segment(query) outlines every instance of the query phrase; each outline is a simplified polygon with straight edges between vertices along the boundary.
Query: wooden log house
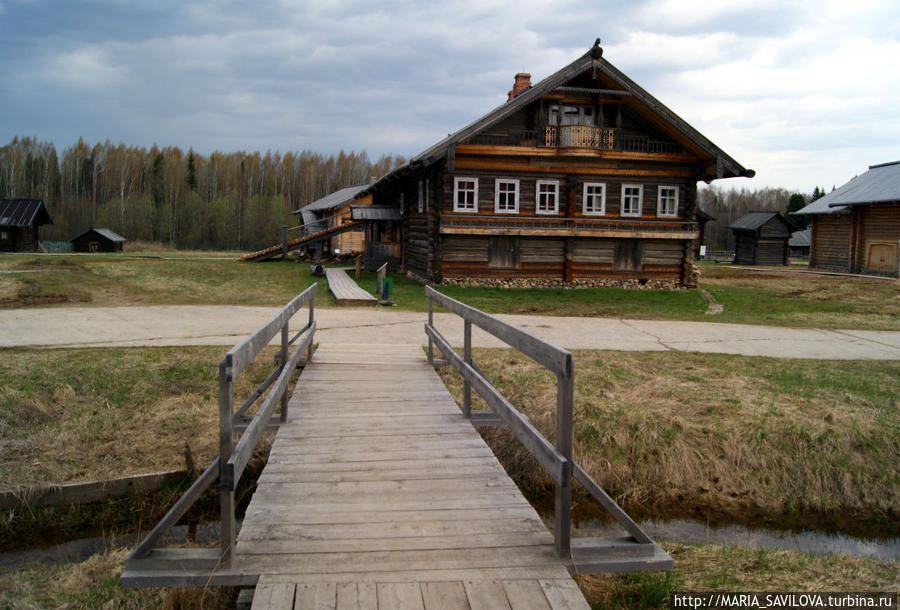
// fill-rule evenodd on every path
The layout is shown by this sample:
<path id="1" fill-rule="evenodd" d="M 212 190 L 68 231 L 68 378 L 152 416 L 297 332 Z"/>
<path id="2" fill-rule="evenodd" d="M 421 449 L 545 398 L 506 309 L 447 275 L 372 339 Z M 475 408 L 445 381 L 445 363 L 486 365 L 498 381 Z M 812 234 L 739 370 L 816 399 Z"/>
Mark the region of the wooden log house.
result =
<path id="1" fill-rule="evenodd" d="M 734 235 L 734 263 L 748 265 L 789 265 L 790 250 L 788 242 L 795 227 L 777 211 L 752 211 L 733 222 L 729 227 Z"/>
<path id="2" fill-rule="evenodd" d="M 435 283 L 470 282 L 489 285 L 515 280 L 527 284 L 582 285 L 654 281 L 659 286 L 695 286 L 696 278 L 693 265 L 695 241 L 700 237 L 696 220 L 697 181 L 754 175 L 605 60 L 598 42 L 585 55 L 533 86 L 529 74 L 518 74 L 506 103 L 424 151 L 368 188 L 375 209 L 393 210 L 400 232 L 399 250 L 366 257 L 374 266 L 388 260 L 412 277 Z M 365 247 L 373 253 L 383 245 L 372 239 Z"/>
<path id="3" fill-rule="evenodd" d="M 36 252 L 40 250 L 39 226 L 53 223 L 41 199 L 17 199 L 0 199 L 0 252 Z"/>
<path id="4" fill-rule="evenodd" d="M 299 215 L 308 234 L 344 225 L 351 220 L 350 204 L 361 205 L 371 203 L 371 196 L 360 194 L 369 184 L 361 184 L 344 187 L 328 195 L 291 212 L 295 215 Z M 325 240 L 324 244 L 318 242 L 311 247 L 323 247 L 328 255 L 337 254 L 358 254 L 364 251 L 365 240 L 363 229 L 339 233 Z"/>
<path id="5" fill-rule="evenodd" d="M 859 273 L 896 277 L 900 276 L 900 161 L 870 166 L 868 170 L 837 189 L 797 211 L 797 215 L 807 214 L 811 221 L 811 237 L 810 268 L 849 273 Z"/>

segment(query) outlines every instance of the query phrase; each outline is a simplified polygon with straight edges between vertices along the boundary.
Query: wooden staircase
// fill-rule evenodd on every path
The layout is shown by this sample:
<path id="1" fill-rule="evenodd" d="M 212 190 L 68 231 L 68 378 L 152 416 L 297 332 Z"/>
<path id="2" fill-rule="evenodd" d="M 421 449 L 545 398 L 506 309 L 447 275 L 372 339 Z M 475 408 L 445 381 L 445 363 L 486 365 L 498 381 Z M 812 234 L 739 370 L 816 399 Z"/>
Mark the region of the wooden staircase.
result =
<path id="1" fill-rule="evenodd" d="M 283 244 L 278 244 L 268 248 L 247 254 L 241 257 L 240 260 L 257 262 L 266 260 L 281 255 L 286 245 L 288 252 L 299 247 L 313 243 L 334 235 L 348 231 L 362 225 L 362 221 L 349 221 L 344 224 L 302 236 L 294 239 Z"/>

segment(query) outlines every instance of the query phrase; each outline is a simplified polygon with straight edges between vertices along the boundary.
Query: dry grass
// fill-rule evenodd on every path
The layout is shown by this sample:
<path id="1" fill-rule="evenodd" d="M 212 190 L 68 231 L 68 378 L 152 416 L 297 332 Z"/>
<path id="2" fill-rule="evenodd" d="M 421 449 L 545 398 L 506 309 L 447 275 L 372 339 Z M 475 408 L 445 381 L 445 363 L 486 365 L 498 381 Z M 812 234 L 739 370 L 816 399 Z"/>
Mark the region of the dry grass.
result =
<path id="1" fill-rule="evenodd" d="M 638 511 L 672 507 L 684 513 L 699 510 L 745 518 L 749 515 L 783 517 L 810 514 L 897 524 L 897 508 L 900 504 L 900 397 L 896 392 L 900 362 L 825 362 L 675 353 L 576 352 L 576 406 L 574 436 L 576 460 L 607 490 L 621 502 Z M 555 379 L 531 361 L 506 350 L 475 350 L 475 360 L 497 387 L 551 439 L 555 420 Z M 549 482 L 507 431 L 487 433 L 496 452 L 530 487 L 544 488 Z M 458 398 L 462 382 L 447 366 L 441 374 Z"/>
<path id="2" fill-rule="evenodd" d="M 900 561 L 886 561 L 843 554 L 816 556 L 796 552 L 757 550 L 744 547 L 700 546 L 662 543 L 674 560 L 674 570 L 669 574 L 648 573 L 578 576 L 578 583 L 593 608 L 670 608 L 669 595 L 673 592 L 751 591 L 786 591 L 809 592 L 844 591 L 897 592 L 900 588 Z"/>
<path id="3" fill-rule="evenodd" d="M 189 443 L 199 467 L 205 467 L 218 452 L 217 366 L 226 350 L 221 347 L 63 350 L 3 350 L 0 360 L 0 464 L 0 489 L 43 482 L 61 483 L 112 478 L 125 475 L 184 468 L 184 444 Z M 236 395 L 245 398 L 273 368 L 274 348 L 260 354 L 250 369 L 237 380 Z"/>
<path id="4" fill-rule="evenodd" d="M 844 276 L 832 276 L 798 272 L 780 268 L 764 268 L 753 270 L 725 265 L 704 264 L 701 283 L 725 308 L 724 314 L 716 317 L 718 321 L 829 328 L 848 328 L 900 330 L 900 280 L 891 280 Z"/>
<path id="5" fill-rule="evenodd" d="M 12 609 L 61 608 L 93 610 L 100 608 L 119 609 L 154 609 L 165 610 L 234 607 L 237 590 L 228 588 L 204 589 L 124 589 L 118 586 L 128 549 L 113 549 L 105 553 L 94 555 L 85 562 L 61 564 L 50 567 L 41 567 L 12 571 L 0 571 L 0 607 Z"/>

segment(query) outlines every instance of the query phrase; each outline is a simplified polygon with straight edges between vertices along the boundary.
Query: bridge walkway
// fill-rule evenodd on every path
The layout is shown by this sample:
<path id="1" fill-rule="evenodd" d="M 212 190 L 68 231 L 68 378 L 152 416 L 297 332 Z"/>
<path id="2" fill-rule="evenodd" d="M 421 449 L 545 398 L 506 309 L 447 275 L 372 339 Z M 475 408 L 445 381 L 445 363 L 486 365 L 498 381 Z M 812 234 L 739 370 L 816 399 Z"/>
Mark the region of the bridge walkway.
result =
<path id="1" fill-rule="evenodd" d="M 553 538 L 469 421 L 462 414 L 418 345 L 337 344 L 321 345 L 303 372 L 289 406 L 289 421 L 281 426 L 236 540 L 233 571 L 259 574 L 252 608 L 588 608 L 566 566 L 554 553 Z"/>

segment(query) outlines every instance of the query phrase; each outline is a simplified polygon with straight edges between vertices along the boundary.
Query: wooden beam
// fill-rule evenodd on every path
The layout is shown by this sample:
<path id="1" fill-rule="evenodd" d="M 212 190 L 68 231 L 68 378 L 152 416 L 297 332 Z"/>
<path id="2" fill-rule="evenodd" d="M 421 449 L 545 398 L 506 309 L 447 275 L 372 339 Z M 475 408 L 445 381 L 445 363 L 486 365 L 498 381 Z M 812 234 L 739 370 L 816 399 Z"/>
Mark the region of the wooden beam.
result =
<path id="1" fill-rule="evenodd" d="M 570 159 L 562 159 L 538 158 L 517 160 L 513 159 L 498 159 L 467 157 L 457 160 L 457 170 L 464 170 L 504 171 L 522 173 L 533 173 L 538 172 L 582 174 L 613 177 L 684 178 L 689 178 L 692 174 L 689 169 L 627 169 L 572 164 Z"/>

